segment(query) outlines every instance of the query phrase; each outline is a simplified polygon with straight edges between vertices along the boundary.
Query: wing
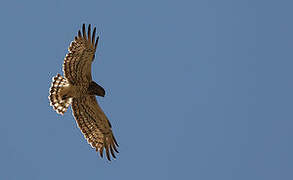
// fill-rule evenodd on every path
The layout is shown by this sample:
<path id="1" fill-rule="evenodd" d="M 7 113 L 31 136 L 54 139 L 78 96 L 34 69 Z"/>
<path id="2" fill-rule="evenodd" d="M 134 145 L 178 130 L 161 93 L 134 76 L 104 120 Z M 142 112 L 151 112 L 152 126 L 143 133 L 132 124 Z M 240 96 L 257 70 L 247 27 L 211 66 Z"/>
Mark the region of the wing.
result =
<path id="1" fill-rule="evenodd" d="M 94 28 L 92 37 L 91 35 L 91 25 L 88 26 L 88 35 L 86 35 L 85 24 L 83 24 L 82 29 L 82 35 L 79 29 L 78 34 L 71 43 L 69 48 L 68 49 L 69 53 L 65 56 L 63 67 L 64 75 L 71 84 L 77 85 L 83 83 L 91 82 L 92 79 L 91 74 L 91 66 L 92 62 L 94 59 L 95 52 L 97 47 L 99 36 L 97 38 L 95 42 L 95 40 L 96 28 Z"/>
<path id="2" fill-rule="evenodd" d="M 103 152 L 105 148 L 107 159 L 111 162 L 110 156 L 110 152 L 115 159 L 116 157 L 114 151 L 118 152 L 117 148 L 118 144 L 113 134 L 110 123 L 106 116 L 98 104 L 95 96 L 89 96 L 91 95 L 80 98 L 74 98 L 72 104 L 73 114 L 76 120 L 79 127 L 90 145 L 98 151 L 99 151 L 101 157 L 103 157 Z"/>

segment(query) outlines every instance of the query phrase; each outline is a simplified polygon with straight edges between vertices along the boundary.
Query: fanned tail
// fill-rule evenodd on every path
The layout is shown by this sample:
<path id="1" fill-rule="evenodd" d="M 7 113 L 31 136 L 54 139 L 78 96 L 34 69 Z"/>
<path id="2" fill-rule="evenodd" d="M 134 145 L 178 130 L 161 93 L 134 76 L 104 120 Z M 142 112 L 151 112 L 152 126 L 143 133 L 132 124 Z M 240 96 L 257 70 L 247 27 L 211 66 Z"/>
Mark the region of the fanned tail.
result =
<path id="1" fill-rule="evenodd" d="M 66 79 L 59 74 L 56 75 L 56 76 L 52 78 L 52 83 L 50 88 L 49 95 L 50 104 L 57 113 L 63 115 L 67 110 L 70 104 L 71 104 L 72 98 L 68 97 L 62 97 L 62 94 L 61 94 L 64 88 L 69 85 Z"/>

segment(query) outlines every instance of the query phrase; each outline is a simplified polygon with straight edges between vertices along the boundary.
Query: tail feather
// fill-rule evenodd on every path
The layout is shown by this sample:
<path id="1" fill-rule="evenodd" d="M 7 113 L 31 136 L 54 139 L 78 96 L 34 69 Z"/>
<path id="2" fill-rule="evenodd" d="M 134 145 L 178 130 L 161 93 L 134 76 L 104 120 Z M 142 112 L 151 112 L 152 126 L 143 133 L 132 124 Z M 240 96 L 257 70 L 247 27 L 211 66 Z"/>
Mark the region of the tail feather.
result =
<path id="1" fill-rule="evenodd" d="M 49 95 L 50 104 L 57 113 L 63 115 L 67 110 L 70 104 L 71 104 L 72 98 L 68 98 L 62 99 L 61 95 L 60 91 L 61 92 L 63 88 L 69 85 L 66 79 L 59 74 L 56 75 L 56 76 L 52 78 L 52 82 L 50 90 Z"/>

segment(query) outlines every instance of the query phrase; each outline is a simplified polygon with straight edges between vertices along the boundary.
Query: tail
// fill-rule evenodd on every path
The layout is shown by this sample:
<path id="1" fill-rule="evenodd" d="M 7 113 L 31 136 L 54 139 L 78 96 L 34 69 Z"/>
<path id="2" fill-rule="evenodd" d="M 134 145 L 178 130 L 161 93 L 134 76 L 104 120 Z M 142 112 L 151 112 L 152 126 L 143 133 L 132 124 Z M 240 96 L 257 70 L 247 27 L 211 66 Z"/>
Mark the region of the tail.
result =
<path id="1" fill-rule="evenodd" d="M 52 83 L 50 89 L 49 96 L 50 104 L 57 113 L 63 115 L 67 110 L 70 104 L 71 104 L 72 98 L 66 98 L 62 97 L 62 91 L 64 88 L 65 87 L 69 85 L 66 79 L 59 74 L 56 75 L 56 76 L 52 78 Z"/>

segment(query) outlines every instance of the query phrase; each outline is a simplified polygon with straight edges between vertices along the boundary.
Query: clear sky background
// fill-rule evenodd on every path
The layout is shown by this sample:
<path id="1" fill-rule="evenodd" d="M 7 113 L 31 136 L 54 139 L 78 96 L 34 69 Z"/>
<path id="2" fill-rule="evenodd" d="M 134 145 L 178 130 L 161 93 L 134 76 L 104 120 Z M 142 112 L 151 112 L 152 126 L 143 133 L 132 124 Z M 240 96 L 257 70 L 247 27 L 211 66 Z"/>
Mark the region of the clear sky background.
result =
<path id="1" fill-rule="evenodd" d="M 293 180 L 293 118 L 292 114 L 293 90 L 293 20 L 292 1 L 251 0 L 247 1 L 223 0 L 171 1 L 159 1 L 155 0 L 141 1 L 130 0 L 116 1 L 105 0 L 101 1 L 56 0 L 46 1 L 0 1 L 1 39 L 0 81 L 1 81 L 0 180 L 102 179 L 176 180 L 181 179 L 220 180 Z M 62 72 L 62 65 L 68 46 L 83 23 L 90 23 L 96 26 L 100 35 L 99 47 L 93 66 L 93 78 L 106 89 L 106 98 L 97 98 L 113 126 L 113 130 L 120 145 L 118 159 L 109 163 L 105 158 L 101 159 L 84 139 L 73 118 L 70 110 L 63 116 L 57 115 L 49 105 L 48 94 L 52 76 Z"/>

